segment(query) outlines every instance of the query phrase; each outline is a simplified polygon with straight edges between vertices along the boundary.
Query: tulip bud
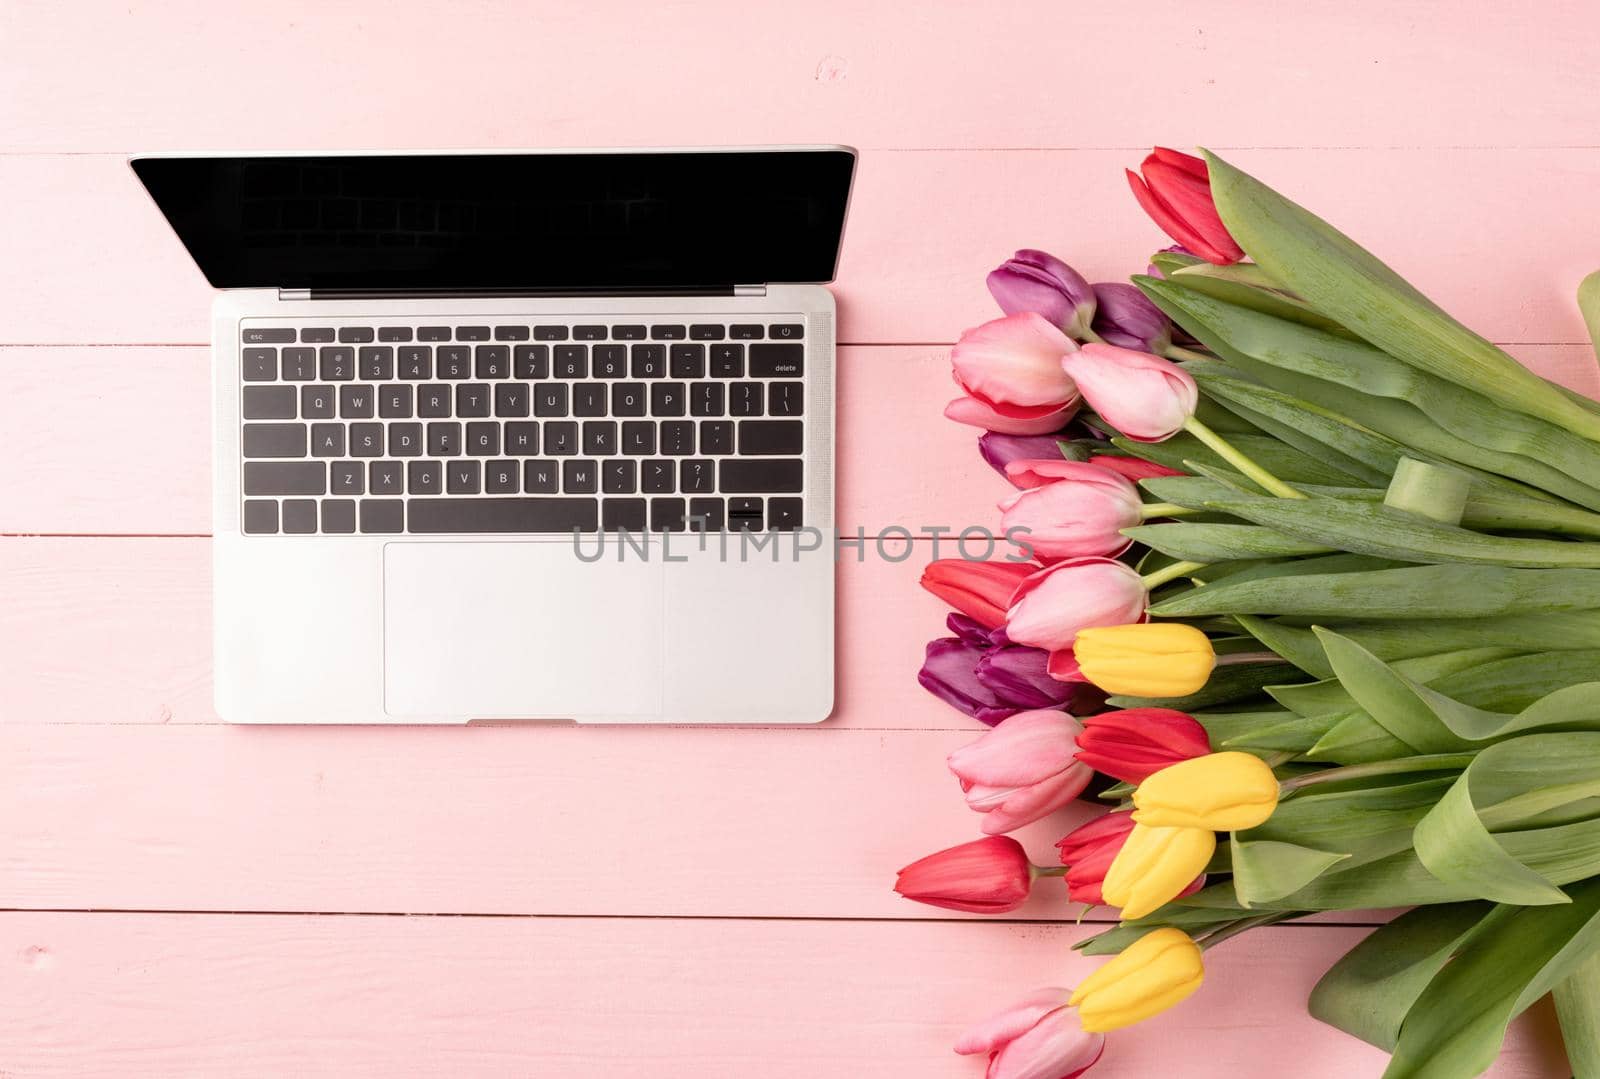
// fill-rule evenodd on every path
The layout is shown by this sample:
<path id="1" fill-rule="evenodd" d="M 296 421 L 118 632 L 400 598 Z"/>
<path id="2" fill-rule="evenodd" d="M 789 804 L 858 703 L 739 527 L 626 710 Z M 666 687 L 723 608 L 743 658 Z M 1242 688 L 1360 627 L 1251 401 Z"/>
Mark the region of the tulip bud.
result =
<path id="1" fill-rule="evenodd" d="M 1061 358 L 1077 349 L 1077 345 L 1043 317 L 1029 311 L 989 322 L 964 332 L 951 352 L 953 375 L 972 403 L 952 402 L 945 412 L 950 418 L 1013 434 L 1042 434 L 1062 428 L 1078 406 L 1077 389 L 1061 367 Z"/>
<path id="2" fill-rule="evenodd" d="M 1098 303 L 1092 329 L 1103 341 L 1115 346 L 1155 353 L 1162 353 L 1172 343 L 1171 322 L 1137 287 L 1126 283 L 1096 283 L 1093 287 Z"/>
<path id="3" fill-rule="evenodd" d="M 1211 194 L 1207 164 L 1202 159 L 1170 149 L 1158 147 L 1142 161 L 1140 175 L 1125 169 L 1133 193 L 1143 209 L 1167 235 L 1191 252 L 1214 264 L 1225 265 L 1239 261 L 1245 254 L 1221 220 Z"/>
<path id="4" fill-rule="evenodd" d="M 1083 730 L 1076 719 L 1058 710 L 1032 710 L 1013 715 L 973 742 L 950 753 L 947 765 L 960 782 L 969 808 L 983 814 L 982 831 L 991 835 L 1008 832 L 1044 817 L 1074 800 L 1092 778 L 1093 770 L 1075 760 L 1076 736 Z"/>
<path id="5" fill-rule="evenodd" d="M 1054 651 L 1072 647 L 1081 630 L 1091 627 L 1118 626 L 1143 619 L 1149 596 L 1139 575 L 1127 565 L 1105 557 L 1084 557 L 1064 560 L 1030 575 L 1017 587 L 1008 616 L 1008 635 L 1012 641 Z"/>
<path id="6" fill-rule="evenodd" d="M 921 577 L 922 586 L 956 609 L 990 630 L 1004 624 L 1016 589 L 1039 568 L 1029 563 L 993 562 L 979 562 L 960 559 L 941 559 L 928 564 Z"/>
<path id="7" fill-rule="evenodd" d="M 1096 308 L 1096 293 L 1085 279 L 1067 264 L 1043 251 L 1023 249 L 990 273 L 987 278 L 988 288 L 1002 310 L 1008 315 L 1026 312 L 1036 313 L 1073 337 L 1083 337 L 1094 316 Z"/>
<path id="8" fill-rule="evenodd" d="M 919 683 L 937 697 L 975 719 L 992 726 L 1018 712 L 1033 709 L 1066 707 L 1070 712 L 1100 707 L 1105 695 L 1088 683 L 1070 684 L 1057 681 L 1047 673 L 1049 654 L 1031 647 L 1010 645 L 1003 629 L 990 630 L 962 614 L 950 614 L 946 623 L 955 636 L 931 641 L 926 648 L 925 662 L 918 675 Z"/>
<path id="9" fill-rule="evenodd" d="M 1171 1008 L 1197 991 L 1203 982 L 1204 967 L 1199 946 L 1181 930 L 1163 927 L 1146 934 L 1093 973 L 1073 992 L 1068 1004 L 1078 1008 L 1083 1030 L 1094 1032 L 1107 1032 L 1135 1024 Z"/>
<path id="10" fill-rule="evenodd" d="M 1178 762 L 1209 754 L 1211 748 L 1206 728 L 1184 712 L 1162 708 L 1137 708 L 1102 713 L 1082 719 L 1084 731 L 1077 739 L 1079 760 L 1097 771 L 1123 781 L 1138 784 L 1156 772 Z"/>
<path id="11" fill-rule="evenodd" d="M 1194 890 L 1215 852 L 1217 835 L 1209 829 L 1182 827 L 1156 827 L 1136 822 L 1105 874 L 1102 891 L 1105 902 L 1121 908 L 1122 920 L 1129 921 L 1145 917 L 1186 892 Z"/>
<path id="12" fill-rule="evenodd" d="M 1213 647 L 1204 633 L 1184 623 L 1158 622 L 1085 628 L 1073 640 L 1073 650 L 1084 677 L 1110 694 L 1152 698 L 1179 697 L 1198 692 L 1207 682 L 1216 663 Z M 1031 575 L 1016 592 L 1014 603 L 1022 597 Z"/>
<path id="13" fill-rule="evenodd" d="M 1016 460 L 1049 459 L 1060 457 L 1059 440 L 1065 437 L 1065 432 L 1034 436 L 1012 435 L 994 431 L 988 431 L 978 438 L 979 452 L 987 464 L 1016 485 L 1016 480 L 1006 474 L 1006 466 Z"/>
<path id="14" fill-rule="evenodd" d="M 1017 461 L 1007 466 L 1007 473 L 1023 489 L 999 503 L 1004 531 L 1009 535 L 1013 529 L 1026 529 L 1027 541 L 1037 556 L 1045 560 L 1089 556 L 1113 556 L 1127 549 L 1133 542 L 1121 530 L 1140 524 L 1142 504 L 1137 490 L 1131 482 L 1104 469 L 1059 458 L 1055 460 Z"/>
<path id="15" fill-rule="evenodd" d="M 1034 870 L 1021 844 L 1007 836 L 991 836 L 936 852 L 899 870 L 895 890 L 904 897 L 939 908 L 978 913 L 998 914 L 1017 909 L 1028 899 Z"/>
<path id="16" fill-rule="evenodd" d="M 1142 479 L 1186 475 L 1181 471 L 1139 458 L 1109 454 L 1093 454 L 1087 463 L 1093 466 L 1111 470 L 1135 483 Z"/>
<path id="17" fill-rule="evenodd" d="M 1132 441 L 1162 442 L 1181 431 L 1198 406 L 1198 389 L 1191 375 L 1170 361 L 1152 354 L 1093 342 L 1061 358 L 1061 365 L 1089 405 L 1108 423 Z"/>
<path id="18" fill-rule="evenodd" d="M 1068 869 L 1065 877 L 1070 900 L 1095 906 L 1109 902 L 1104 891 L 1104 883 L 1110 870 L 1129 837 L 1137 828 L 1129 812 L 1113 812 L 1094 819 L 1076 829 L 1057 843 L 1060 860 Z M 1203 863 L 1199 873 L 1182 888 L 1178 896 L 1188 895 L 1200 890 L 1205 881 Z"/>
<path id="19" fill-rule="evenodd" d="M 1078 1079 L 1098 1061 L 1104 1049 L 1104 1036 L 1083 1031 L 1077 1013 L 1066 1005 L 1068 990 L 1058 988 L 1041 989 L 967 1031 L 955 1045 L 955 1052 L 962 1055 L 989 1054 L 986 1079 Z"/>
<path id="20" fill-rule="evenodd" d="M 1173 764 L 1144 780 L 1133 795 L 1135 821 L 1157 828 L 1189 827 L 1218 831 L 1241 831 L 1264 824 L 1275 810 L 1281 790 L 1272 769 L 1259 758 L 1244 752 L 1225 751 Z"/>

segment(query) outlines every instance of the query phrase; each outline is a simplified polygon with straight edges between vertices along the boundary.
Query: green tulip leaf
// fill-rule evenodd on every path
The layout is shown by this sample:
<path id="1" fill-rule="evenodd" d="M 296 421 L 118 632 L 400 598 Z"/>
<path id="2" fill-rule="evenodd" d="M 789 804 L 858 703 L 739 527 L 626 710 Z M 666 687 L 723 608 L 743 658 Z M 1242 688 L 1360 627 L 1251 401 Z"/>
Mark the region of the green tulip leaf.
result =
<path id="1" fill-rule="evenodd" d="M 1185 522 L 1140 525 L 1124 529 L 1122 535 L 1175 559 L 1207 563 L 1248 559 L 1291 557 L 1328 552 L 1333 549 L 1323 544 L 1286 535 L 1269 528 L 1250 525 L 1222 523 Z"/>
<path id="2" fill-rule="evenodd" d="M 1271 285 L 1259 266 L 1247 262 L 1220 267 L 1202 261 L 1198 264 L 1167 271 L 1169 279 L 1195 291 L 1232 304 L 1320 329 L 1327 332 L 1348 335 L 1349 331 L 1319 313 L 1303 301 Z"/>
<path id="3" fill-rule="evenodd" d="M 1201 690 L 1188 696 L 1173 698 L 1150 698 L 1118 695 L 1110 697 L 1108 703 L 1115 708 L 1159 707 L 1188 712 L 1221 704 L 1255 697 L 1265 685 L 1281 682 L 1294 669 L 1282 662 L 1219 665 Z"/>
<path id="4" fill-rule="evenodd" d="M 1359 482 L 1357 478 L 1268 434 L 1229 434 L 1227 441 L 1273 474 L 1287 481 L 1338 485 Z M 1223 459 L 1193 436 L 1185 432 L 1159 443 L 1132 442 L 1119 437 L 1112 439 L 1112 446 L 1166 467 L 1186 471 L 1185 462 L 1193 460 L 1208 465 L 1225 465 Z"/>
<path id="5" fill-rule="evenodd" d="M 1553 996 L 1565 1048 L 1576 1079 L 1600 1079 L 1600 950 L 1599 948 L 1571 974 L 1554 987 Z"/>
<path id="6" fill-rule="evenodd" d="M 1600 879 L 1573 886 L 1571 903 L 1563 907 L 1538 909 L 1501 908 L 1489 916 L 1489 922 L 1463 942 L 1457 955 L 1434 976 L 1406 1014 L 1385 1079 L 1453 1079 L 1480 1074 L 1493 1065 L 1512 1019 L 1583 967 L 1600 947 Z"/>
<path id="7" fill-rule="evenodd" d="M 1212 194 L 1219 214 L 1235 240 L 1271 277 L 1327 317 L 1409 365 L 1485 395 L 1506 408 L 1542 418 L 1589 438 L 1600 438 L 1600 415 L 1518 364 L 1515 360 L 1452 318 L 1382 262 L 1321 219 L 1215 155 L 1206 152 Z"/>
<path id="8" fill-rule="evenodd" d="M 1235 891 L 1242 906 L 1250 909 L 1255 903 L 1277 899 L 1301 889 L 1335 865 L 1350 858 L 1350 853 L 1322 851 L 1290 843 L 1271 841 L 1247 841 L 1236 839 L 1232 846 Z"/>
<path id="9" fill-rule="evenodd" d="M 1445 883 L 1460 885 L 1477 898 L 1527 906 L 1570 903 L 1569 897 L 1540 874 L 1510 856 L 1483 824 L 1472 800 L 1469 769 L 1416 828 L 1414 841 L 1418 858 L 1428 870 Z"/>
<path id="10" fill-rule="evenodd" d="M 1304 672 L 1320 679 L 1333 677 L 1333 671 L 1320 644 L 1311 632 L 1298 630 L 1274 621 L 1245 614 L 1237 614 L 1235 619 L 1243 629 L 1264 645 Z"/>
<path id="11" fill-rule="evenodd" d="M 1399 741 L 1414 748 L 1419 754 L 1451 753 L 1468 747 L 1468 743 L 1452 733 L 1416 691 L 1418 683 L 1402 675 L 1356 643 L 1332 631 L 1317 629 L 1316 633 L 1339 680 L 1359 707 Z"/>
<path id="12" fill-rule="evenodd" d="M 1309 759 L 1329 762 L 1343 766 L 1355 765 L 1402 758 L 1415 755 L 1418 750 L 1398 738 L 1364 711 L 1355 711 L 1345 716 L 1303 754 Z"/>
<path id="13" fill-rule="evenodd" d="M 1463 903 L 1420 908 L 1409 912 L 1373 932 L 1329 969 L 1311 993 L 1307 1008 L 1315 1018 L 1391 1053 L 1396 1046 L 1404 1017 L 1432 979 L 1495 908 L 1485 903 Z"/>
<path id="14" fill-rule="evenodd" d="M 1600 357 L 1600 270 L 1585 276 L 1577 289 L 1577 302 L 1586 324 L 1591 341 L 1598 357 Z"/>

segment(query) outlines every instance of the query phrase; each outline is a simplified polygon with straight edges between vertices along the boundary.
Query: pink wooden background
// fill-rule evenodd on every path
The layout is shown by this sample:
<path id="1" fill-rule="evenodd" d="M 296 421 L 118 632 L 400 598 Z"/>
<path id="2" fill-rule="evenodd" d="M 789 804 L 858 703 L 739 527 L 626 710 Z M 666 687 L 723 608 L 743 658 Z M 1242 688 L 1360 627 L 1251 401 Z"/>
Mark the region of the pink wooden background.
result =
<path id="1" fill-rule="evenodd" d="M 1163 240 L 1130 203 L 1119 172 L 1153 142 L 1210 144 L 1342 223 L 1475 326 L 1545 373 L 1593 394 L 1600 380 L 1570 296 L 1581 275 L 1600 265 L 1597 16 L 1593 3 L 1424 2 L 859 3 L 248 2 L 0 2 L 0 891 L 0 1076 L 447 1076 L 978 1077 L 982 1067 L 947 1050 L 962 1024 L 1036 984 L 1072 984 L 1091 965 L 1066 946 L 1090 931 L 1049 887 L 1016 917 L 985 922 L 903 903 L 888 888 L 899 864 L 976 833 L 941 762 L 975 727 L 918 690 L 911 678 L 943 612 L 914 586 L 926 543 L 906 560 L 841 567 L 838 713 L 805 730 L 230 729 L 209 708 L 205 285 L 132 181 L 124 155 L 162 149 L 848 142 L 864 152 L 841 276 L 840 517 L 845 530 L 981 521 L 1003 488 L 938 410 L 950 392 L 943 352 L 962 326 L 991 316 L 981 275 L 1016 245 L 1045 245 L 1102 279 L 1130 272 Z M 1303 1015 L 1309 985 L 1365 928 L 1335 921 L 1256 932 L 1214 953 L 1205 995 L 1113 1043 L 1095 1077 L 1377 1077 L 1384 1057 Z M 1548 1008 L 1519 1021 L 1495 1076 L 1534 1079 L 1569 1075 Z M 1041 862 L 1071 814 L 1022 834 Z"/>

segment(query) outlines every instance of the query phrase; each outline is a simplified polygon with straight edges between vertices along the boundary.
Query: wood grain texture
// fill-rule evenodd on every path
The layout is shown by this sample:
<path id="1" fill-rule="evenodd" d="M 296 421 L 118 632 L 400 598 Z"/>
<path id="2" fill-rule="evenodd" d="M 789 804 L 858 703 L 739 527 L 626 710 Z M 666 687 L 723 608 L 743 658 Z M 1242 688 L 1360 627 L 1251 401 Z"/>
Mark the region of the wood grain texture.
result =
<path id="1" fill-rule="evenodd" d="M 839 275 L 840 341 L 856 344 L 942 343 L 996 313 L 982 285 L 983 275 L 1018 246 L 1045 247 L 1075 264 L 1092 280 L 1121 279 L 1144 268 L 1148 254 L 1169 243 L 1134 205 L 1121 170 L 1139 157 L 1127 150 L 973 151 L 874 151 L 862 157 Z M 1589 219 L 1600 176 L 1600 148 L 1556 150 L 1416 149 L 1248 150 L 1230 156 L 1366 243 L 1436 300 L 1492 340 L 1519 343 L 1576 343 L 1588 340 L 1572 299 L 1578 280 L 1600 265 L 1600 235 L 1572 223 Z M 122 156 L 94 155 L 0 155 L 0 225 L 12 271 L 0 293 L 0 344 L 202 344 L 209 340 L 206 318 L 212 293 L 134 179 Z M 1538 179 L 1538 197 L 1529 196 L 1530 177 Z"/>
<path id="2" fill-rule="evenodd" d="M 803 1079 L 870 1074 L 898 1079 L 974 1079 L 982 1063 L 954 1056 L 949 1047 L 966 1026 L 1034 986 L 1075 984 L 1097 963 L 1066 950 L 1085 931 L 1068 926 L 644 919 L 478 919 L 9 913 L 1 915 L 0 1068 L 21 1079 L 114 1075 L 128 1079 L 237 1079 L 288 1076 L 602 1077 L 606 1079 Z M 1093 1079 L 1282 1077 L 1340 1079 L 1380 1074 L 1385 1055 L 1307 1017 L 1302 1003 L 1318 975 L 1365 932 L 1357 929 L 1284 927 L 1243 937 L 1209 954 L 1202 994 L 1133 1032 L 1112 1035 Z M 1495 1076 L 1501 1079 L 1555 1079 L 1569 1075 L 1547 1009 L 1538 1008 L 1515 1024 Z"/>
<path id="3" fill-rule="evenodd" d="M 1594 12 L 1583 0 L 1545 0 L 1534 13 L 1513 5 L 1317 0 L 1284 8 L 1256 0 L 1198 5 L 1180 0 L 1090 6 L 1038 0 L 978 7 L 959 1 L 861 3 L 821 0 L 800 8 L 719 1 L 597 6 L 525 0 L 305 2 L 169 0 L 14 1 L 0 8 L 0 150 L 119 151 L 237 147 L 418 147 L 850 142 L 866 148 L 1137 147 L 1203 138 L 1218 146 L 1592 146 L 1599 79 L 1584 29 Z"/>

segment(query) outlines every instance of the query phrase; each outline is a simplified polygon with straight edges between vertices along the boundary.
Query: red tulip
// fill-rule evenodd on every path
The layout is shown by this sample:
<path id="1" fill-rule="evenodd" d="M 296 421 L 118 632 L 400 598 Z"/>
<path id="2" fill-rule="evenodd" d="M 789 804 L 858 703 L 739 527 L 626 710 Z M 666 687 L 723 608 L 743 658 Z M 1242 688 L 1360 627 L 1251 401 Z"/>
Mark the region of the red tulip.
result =
<path id="1" fill-rule="evenodd" d="M 1057 843 L 1061 863 L 1069 868 L 1065 878 L 1070 900 L 1093 906 L 1104 904 L 1102 886 L 1106 875 L 1135 825 L 1131 812 L 1112 812 L 1096 818 L 1077 828 Z M 1184 889 L 1180 897 L 1194 894 L 1204 886 L 1205 878 L 1203 874 Z"/>
<path id="2" fill-rule="evenodd" d="M 1034 870 L 1022 846 L 1008 836 L 990 836 L 931 854 L 901 869 L 894 889 L 904 897 L 940 908 L 977 913 L 1002 914 L 1020 907 L 1029 896 Z"/>
<path id="3" fill-rule="evenodd" d="M 1115 472 L 1134 482 L 1144 479 L 1187 475 L 1182 471 L 1136 457 L 1107 454 L 1094 454 L 1089 459 L 1089 464 Z"/>
<path id="4" fill-rule="evenodd" d="M 986 629 L 995 629 L 1004 623 L 1015 592 L 1023 580 L 1039 568 L 1031 563 L 981 562 L 958 559 L 941 559 L 928 564 L 921 578 L 922 586 L 957 610 L 978 622 Z"/>
<path id="5" fill-rule="evenodd" d="M 1077 739 L 1079 761 L 1102 773 L 1129 783 L 1141 783 L 1152 774 L 1172 764 L 1209 754 L 1212 750 L 1207 732 L 1203 725 L 1186 713 L 1166 708 L 1149 707 L 1107 712 L 1082 719 L 1084 731 Z"/>
<path id="6" fill-rule="evenodd" d="M 1132 190 L 1140 205 L 1162 230 L 1188 250 L 1214 264 L 1225 265 L 1240 261 L 1245 253 L 1229 233 L 1218 213 L 1211 193 L 1207 166 L 1201 158 L 1158 146 L 1141 164 L 1141 175 L 1125 169 Z"/>

